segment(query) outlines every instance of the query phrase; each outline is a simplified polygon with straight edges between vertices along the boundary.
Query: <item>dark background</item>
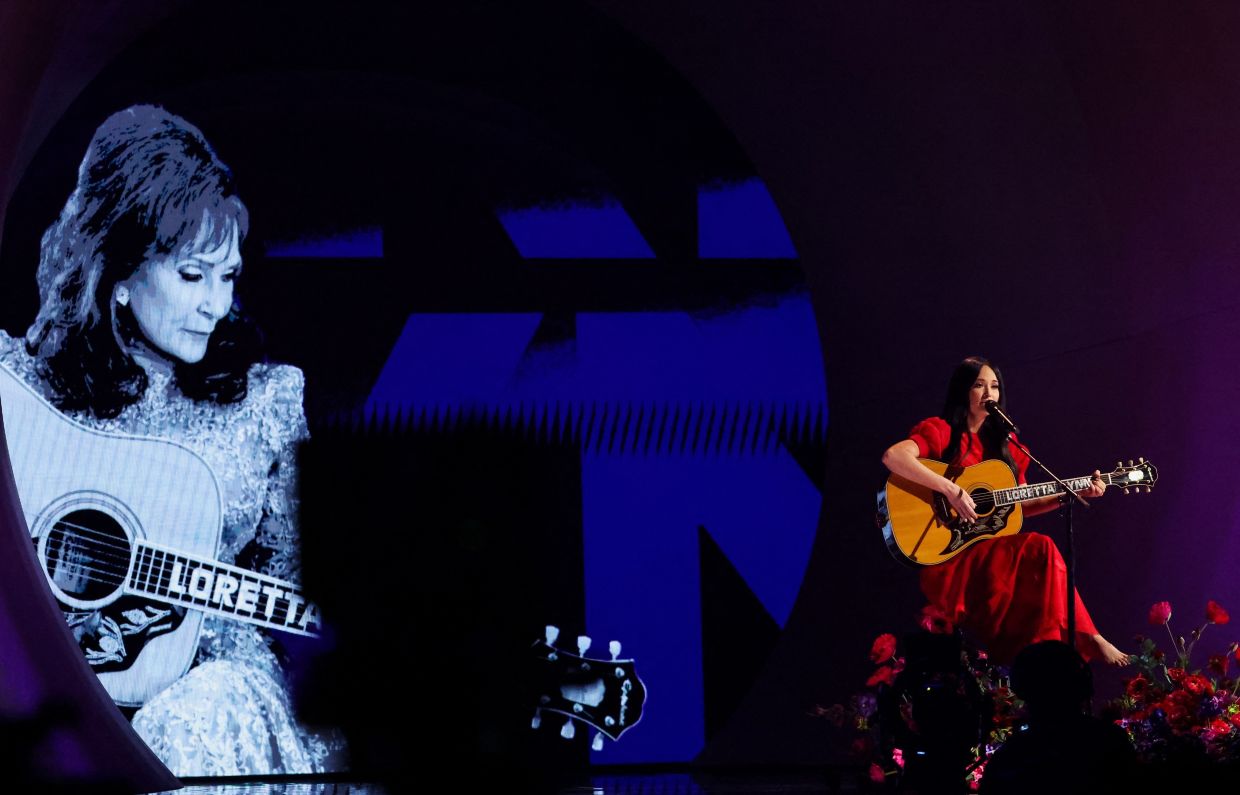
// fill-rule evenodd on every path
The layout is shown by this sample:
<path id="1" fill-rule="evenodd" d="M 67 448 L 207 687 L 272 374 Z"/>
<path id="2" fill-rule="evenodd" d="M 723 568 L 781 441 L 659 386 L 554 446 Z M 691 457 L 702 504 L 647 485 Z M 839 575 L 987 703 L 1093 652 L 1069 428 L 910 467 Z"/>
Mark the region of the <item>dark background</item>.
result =
<path id="1" fill-rule="evenodd" d="M 703 753 L 703 761 L 816 761 L 832 756 L 827 730 L 806 711 L 854 693 L 868 673 L 868 643 L 878 632 L 910 630 L 921 603 L 914 577 L 887 558 L 872 523 L 872 493 L 883 474 L 877 457 L 915 421 L 938 410 L 949 369 L 965 354 L 983 353 L 1001 365 L 1009 386 L 1009 406 L 1034 451 L 1072 476 L 1141 454 L 1157 463 L 1163 478 L 1151 496 L 1108 496 L 1080 524 L 1080 588 L 1102 631 L 1124 648 L 1153 601 L 1171 600 L 1179 632 L 1195 625 L 1207 599 L 1240 606 L 1234 465 L 1223 450 L 1237 432 L 1236 258 L 1240 240 L 1234 220 L 1240 161 L 1240 57 L 1232 44 L 1240 33 L 1240 9 L 1213 3 L 1069 3 L 950 4 L 690 1 L 600 2 L 591 5 L 653 48 L 717 116 L 770 189 L 798 249 L 818 316 L 830 409 L 822 523 L 797 607 L 752 691 Z M 67 108 L 114 59 L 186 3 L 11 1 L 0 7 L 0 211 Z M 206 61 L 236 45 L 234 38 L 217 33 L 184 44 Z M 337 7 L 301 4 L 298 15 L 344 13 Z M 1203 643 L 1218 652 L 1231 637 L 1216 628 Z M 289 41 L 298 35 L 297 14 L 289 17 Z"/>

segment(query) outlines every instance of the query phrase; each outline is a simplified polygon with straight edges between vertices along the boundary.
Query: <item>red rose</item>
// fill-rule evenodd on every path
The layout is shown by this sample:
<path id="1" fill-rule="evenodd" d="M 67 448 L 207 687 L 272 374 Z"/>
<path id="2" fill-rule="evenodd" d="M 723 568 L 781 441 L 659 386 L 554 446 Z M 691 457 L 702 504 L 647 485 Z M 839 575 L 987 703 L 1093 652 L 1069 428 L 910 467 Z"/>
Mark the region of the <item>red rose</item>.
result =
<path id="1" fill-rule="evenodd" d="M 888 633 L 881 635 L 874 640 L 870 654 L 870 658 L 873 662 L 877 663 L 885 661 L 893 657 L 896 649 L 897 640 L 893 634 Z"/>
<path id="2" fill-rule="evenodd" d="M 869 770 L 869 778 L 872 783 L 879 784 L 884 784 L 886 777 L 881 767 L 876 763 L 871 763 Z"/>
<path id="3" fill-rule="evenodd" d="M 1149 681 L 1143 674 L 1139 674 L 1127 683 L 1126 690 L 1127 695 L 1135 700 L 1139 700 L 1145 696 L 1148 690 Z"/>
<path id="4" fill-rule="evenodd" d="M 1228 612 L 1216 602 L 1211 600 L 1207 602 L 1206 615 L 1208 622 L 1221 625 L 1229 622 L 1230 618 Z"/>
<path id="5" fill-rule="evenodd" d="M 881 684 L 890 685 L 894 682 L 895 672 L 891 666 L 884 665 L 878 668 L 869 678 L 866 683 L 866 687 L 873 687 Z"/>
<path id="6" fill-rule="evenodd" d="M 1211 732 L 1217 736 L 1229 734 L 1232 728 L 1231 724 L 1225 719 L 1220 717 L 1216 717 L 1211 722 L 1209 727 Z"/>
<path id="7" fill-rule="evenodd" d="M 1175 683 L 1179 683 L 1185 678 L 1185 671 L 1183 668 L 1175 667 L 1168 667 L 1167 672 L 1168 678 Z"/>
<path id="8" fill-rule="evenodd" d="M 925 631 L 938 634 L 951 634 L 954 630 L 954 625 L 946 613 L 935 605 L 926 605 L 922 610 L 919 625 Z"/>
<path id="9" fill-rule="evenodd" d="M 1191 674 L 1184 677 L 1183 686 L 1186 690 L 1195 695 L 1203 694 L 1208 695 L 1213 695 L 1213 686 L 1209 680 L 1200 674 Z"/>
<path id="10" fill-rule="evenodd" d="M 1169 602 L 1164 601 L 1152 605 L 1150 609 L 1148 618 L 1151 625 L 1166 625 L 1171 617 L 1172 609 Z"/>
<path id="11" fill-rule="evenodd" d="M 1208 667 L 1211 672 L 1220 677 L 1226 677 L 1230 661 L 1230 658 L 1224 655 L 1212 655 L 1208 661 Z"/>

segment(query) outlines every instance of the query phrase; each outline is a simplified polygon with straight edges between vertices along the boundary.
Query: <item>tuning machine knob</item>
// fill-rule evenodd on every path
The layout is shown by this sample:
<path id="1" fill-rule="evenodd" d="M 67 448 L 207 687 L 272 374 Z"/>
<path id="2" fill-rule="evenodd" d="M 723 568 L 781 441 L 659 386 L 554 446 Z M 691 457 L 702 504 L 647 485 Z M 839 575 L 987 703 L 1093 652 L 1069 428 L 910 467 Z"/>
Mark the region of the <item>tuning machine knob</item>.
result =
<path id="1" fill-rule="evenodd" d="M 575 730 L 574 721 L 570 718 L 565 721 L 565 722 L 560 732 L 561 736 L 565 739 L 571 740 L 575 735 Z"/>

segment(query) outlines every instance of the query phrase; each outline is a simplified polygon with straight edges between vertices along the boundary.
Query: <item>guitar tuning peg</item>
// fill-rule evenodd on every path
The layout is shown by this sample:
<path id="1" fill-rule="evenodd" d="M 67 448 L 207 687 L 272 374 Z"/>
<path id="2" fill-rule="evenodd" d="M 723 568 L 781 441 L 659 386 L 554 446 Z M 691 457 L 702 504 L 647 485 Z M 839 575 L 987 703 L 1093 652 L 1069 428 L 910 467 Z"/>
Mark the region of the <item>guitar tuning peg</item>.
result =
<path id="1" fill-rule="evenodd" d="M 1139 457 L 1138 462 L 1138 463 L 1143 464 L 1145 463 L 1145 459 L 1143 457 Z"/>
<path id="2" fill-rule="evenodd" d="M 1147 493 L 1151 493 L 1152 489 L 1152 487 L 1146 486 L 1145 488 L 1145 492 Z"/>
<path id="3" fill-rule="evenodd" d="M 1122 460 L 1118 460 L 1117 463 L 1117 468 L 1121 468 L 1123 467 L 1123 463 Z"/>
<path id="4" fill-rule="evenodd" d="M 570 717 L 565 723 L 561 729 L 560 734 L 565 739 L 571 740 L 575 735 L 575 728 L 573 720 Z"/>
<path id="5" fill-rule="evenodd" d="M 604 737 L 601 732 L 597 732 L 592 741 L 591 746 L 592 750 L 597 752 L 602 750 L 604 746 Z"/>
<path id="6" fill-rule="evenodd" d="M 540 711 L 536 710 L 533 717 L 531 721 L 531 728 L 535 730 L 539 729 L 541 725 L 541 716 Z"/>
<path id="7" fill-rule="evenodd" d="M 547 625 L 545 628 L 545 640 L 548 645 L 554 645 L 559 636 L 560 632 L 558 627 L 551 625 Z"/>
<path id="8" fill-rule="evenodd" d="M 622 649 L 620 642 L 614 640 L 609 642 L 609 651 L 611 658 L 613 661 L 619 658 Z"/>
<path id="9" fill-rule="evenodd" d="M 1133 460 L 1129 459 L 1128 462 L 1128 467 L 1130 467 L 1130 468 L 1134 466 L 1134 464 Z"/>
<path id="10" fill-rule="evenodd" d="M 585 655 L 585 654 L 591 646 L 592 640 L 589 636 L 582 635 L 577 637 L 577 646 L 579 655 Z"/>
<path id="11" fill-rule="evenodd" d="M 1126 495 L 1129 493 L 1129 489 L 1128 488 L 1124 488 L 1122 491 L 1122 493 Z"/>

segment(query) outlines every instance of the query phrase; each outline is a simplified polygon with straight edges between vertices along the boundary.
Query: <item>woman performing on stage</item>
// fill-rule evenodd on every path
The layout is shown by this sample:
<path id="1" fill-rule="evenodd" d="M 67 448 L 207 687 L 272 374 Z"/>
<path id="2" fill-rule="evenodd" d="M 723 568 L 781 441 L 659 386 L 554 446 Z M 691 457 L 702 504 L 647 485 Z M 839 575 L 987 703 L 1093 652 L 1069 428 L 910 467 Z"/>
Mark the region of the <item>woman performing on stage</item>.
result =
<path id="1" fill-rule="evenodd" d="M 997 661 L 1009 663 L 1024 646 L 1043 640 L 1067 640 L 1067 569 L 1054 542 L 1044 534 L 1024 532 L 975 543 L 947 561 L 921 569 L 921 586 L 927 598 L 955 624 L 971 632 Z M 891 446 L 883 455 L 883 463 L 892 473 L 941 494 L 959 516 L 970 522 L 978 519 L 977 507 L 967 491 L 918 462 L 921 457 L 961 466 L 971 466 L 988 459 L 1000 459 L 1012 468 L 1018 482 L 1024 484 L 1029 457 L 1008 442 L 1007 431 L 986 410 L 988 400 L 1004 406 L 1005 387 L 998 369 L 982 357 L 968 357 L 953 372 L 942 414 L 919 422 L 906 439 Z M 1099 658 L 1109 664 L 1125 665 L 1127 656 L 1098 633 L 1078 594 L 1075 600 L 1076 647 L 1086 659 Z M 1024 503 L 1025 516 L 1053 511 L 1060 498 L 1054 495 Z M 1078 492 L 1085 498 L 1101 497 L 1106 488 L 1097 471 L 1089 487 Z"/>

